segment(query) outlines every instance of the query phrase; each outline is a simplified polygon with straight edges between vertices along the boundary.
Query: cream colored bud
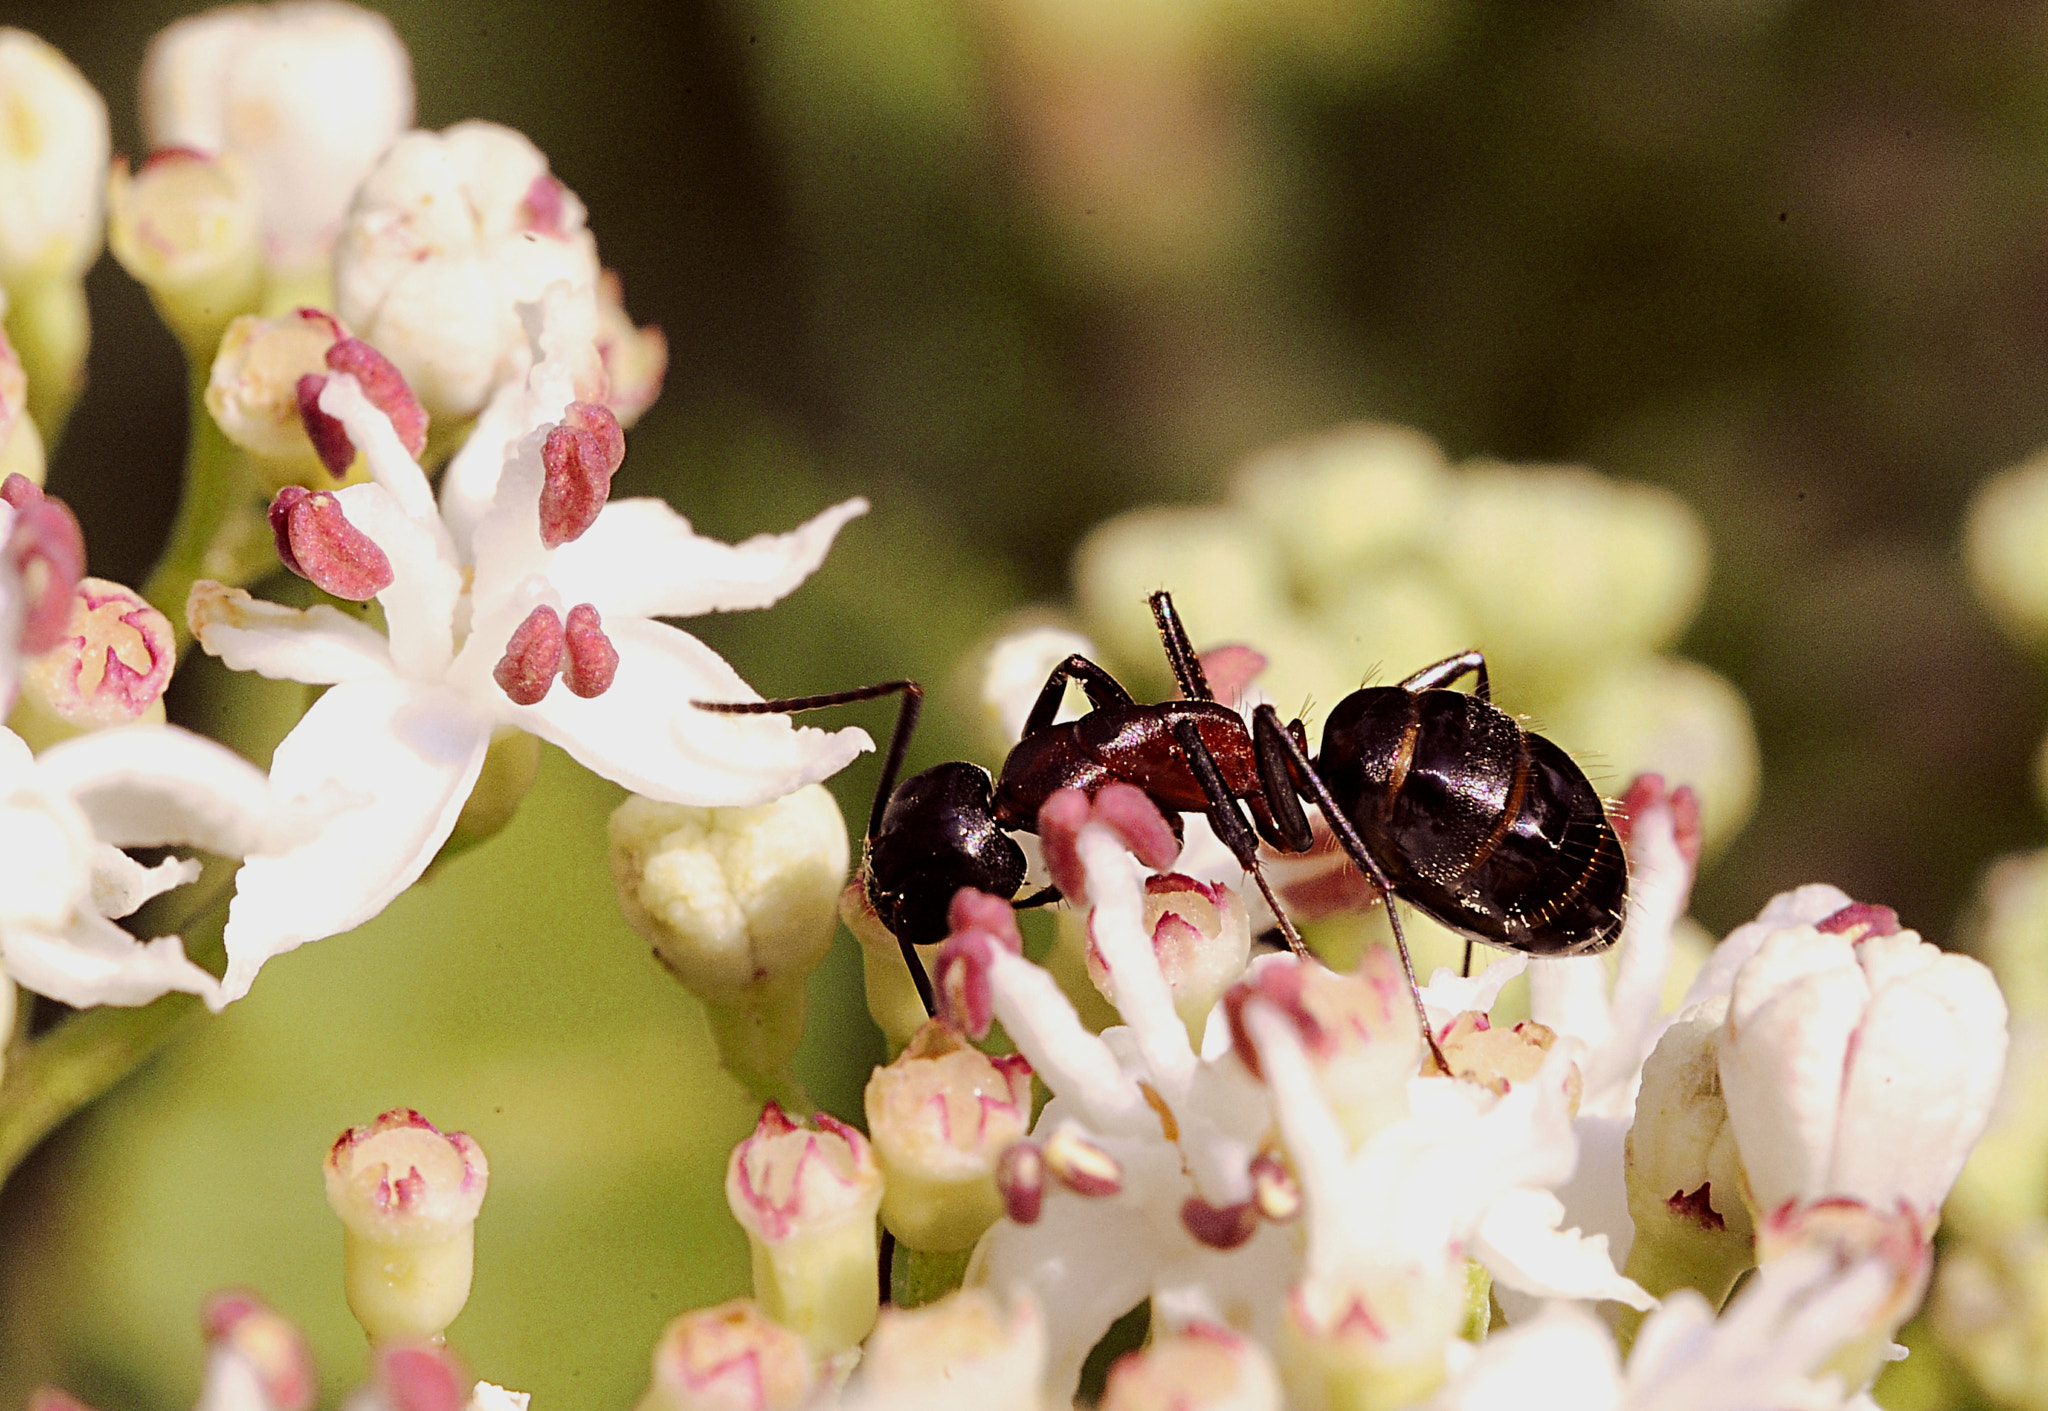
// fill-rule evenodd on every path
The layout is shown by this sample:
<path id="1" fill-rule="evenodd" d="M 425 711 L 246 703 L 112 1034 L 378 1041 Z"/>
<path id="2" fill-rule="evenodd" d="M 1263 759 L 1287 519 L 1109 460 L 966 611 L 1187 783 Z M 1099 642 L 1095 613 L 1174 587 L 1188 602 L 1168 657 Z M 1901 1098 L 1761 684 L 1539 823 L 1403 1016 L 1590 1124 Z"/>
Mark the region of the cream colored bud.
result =
<path id="1" fill-rule="evenodd" d="M 995 1183 L 996 1163 L 1007 1146 L 1025 1135 L 1031 1119 L 1031 1068 L 1020 1055 L 990 1058 L 937 1020 L 928 1021 L 891 1065 L 876 1069 L 866 1088 L 865 1106 L 871 1138 L 886 1181 L 882 1210 L 883 1222 L 905 1247 L 949 1253 L 968 1249 L 1004 1211 Z"/>
<path id="2" fill-rule="evenodd" d="M 822 1114 L 815 1128 L 797 1125 L 773 1102 L 768 1103 L 754 1133 L 736 1146 L 727 1165 L 726 1192 L 729 1206 L 750 1240 L 755 1297 L 770 1317 L 799 1334 L 818 1356 L 831 1356 L 855 1346 L 873 1326 L 879 1303 L 876 1218 L 883 1194 L 883 1178 L 869 1142 L 856 1129 Z"/>
<path id="3" fill-rule="evenodd" d="M 1329 586 L 1314 620 L 1320 631 L 1336 648 L 1335 656 L 1353 668 L 1353 685 L 1361 678 L 1387 685 L 1422 667 L 1468 649 L 1480 640 L 1468 614 L 1440 576 L 1410 565 L 1389 564 Z"/>
<path id="4" fill-rule="evenodd" d="M 839 916 L 862 948 L 864 992 L 870 1013 L 881 1030 L 892 1056 L 904 1049 L 928 1016 L 894 934 L 883 924 L 868 897 L 864 879 L 857 875 L 842 891 L 839 901 Z"/>
<path id="5" fill-rule="evenodd" d="M 1172 993 L 1175 1009 L 1198 1050 L 1209 1014 L 1223 994 L 1243 973 L 1249 957 L 1250 929 L 1244 901 L 1233 888 L 1176 874 L 1154 875 L 1146 879 L 1143 917 L 1162 973 Z M 1105 1000 L 1111 1000 L 1108 969 L 1092 942 L 1086 950 L 1088 977 Z"/>
<path id="6" fill-rule="evenodd" d="M 132 174 L 125 159 L 115 162 L 109 182 L 108 245 L 123 267 L 148 290 L 160 313 L 195 359 L 209 358 L 230 321 L 256 307 L 262 290 L 259 195 L 245 165 L 232 153 L 210 156 L 179 148 L 161 149 Z"/>
<path id="7" fill-rule="evenodd" d="M 1112 1366 L 1098 1411 L 1279 1411 L 1282 1404 L 1278 1375 L 1270 1357 L 1257 1343 L 1212 1324 L 1197 1324 L 1153 1341 L 1147 1348 L 1124 1355 Z"/>
<path id="8" fill-rule="evenodd" d="M 1005 753 L 1018 742 L 1030 712 L 1054 669 L 1073 654 L 1094 658 L 1095 648 L 1086 636 L 1057 625 L 1041 625 L 1007 633 L 991 645 L 984 658 L 979 687 L 985 737 L 996 755 Z"/>
<path id="9" fill-rule="evenodd" d="M 107 580 L 86 577 L 75 590 L 70 620 L 58 645 L 24 663 L 20 694 L 8 724 L 37 751 L 72 736 L 116 725 L 164 721 L 162 698 L 176 659 L 175 637 L 169 620 L 132 590 Z"/>
<path id="10" fill-rule="evenodd" d="M 371 10 L 327 0 L 286 0 L 278 4 L 229 6 L 181 19 L 155 36 L 140 76 L 143 127 L 151 146 L 182 146 L 208 153 L 234 153 L 248 166 L 259 194 L 265 261 L 292 270 L 326 261 L 352 196 L 385 148 L 412 124 L 413 90 L 409 54 L 388 21 Z"/>
<path id="11" fill-rule="evenodd" d="M 768 1318 L 751 1299 L 741 1299 L 677 1316 L 665 1327 L 654 1350 L 652 1380 L 636 1411 L 795 1411 L 810 1401 L 819 1381 L 815 1361 L 802 1338 Z"/>
<path id="12" fill-rule="evenodd" d="M 849 1399 L 854 1406 L 895 1411 L 949 1411 L 970 1405 L 978 1411 L 1042 1411 L 1045 1340 L 1041 1319 L 1029 1300 L 1020 1300 L 1006 1312 L 990 1291 L 962 1290 L 915 1310 L 891 1308 L 883 1313 L 865 1347 L 860 1376 Z"/>
<path id="13" fill-rule="evenodd" d="M 1293 578 L 1316 600 L 1327 600 L 1332 590 L 1378 560 L 1408 555 L 1441 512 L 1448 480 L 1447 467 L 1437 443 L 1418 431 L 1394 425 L 1365 423 L 1335 429 L 1262 452 L 1242 465 L 1233 483 L 1232 498 L 1274 539 Z"/>
<path id="14" fill-rule="evenodd" d="M 1377 1411 L 1421 1403 L 1446 1377 L 1446 1354 L 1467 1317 L 1468 1278 L 1464 1259 L 1455 1259 L 1433 1267 L 1360 1267 L 1351 1279 L 1306 1279 L 1290 1292 L 1275 1349 L 1290 1406 Z"/>
<path id="15" fill-rule="evenodd" d="M 442 1133 L 416 1111 L 393 1108 L 369 1125 L 346 1130 L 329 1150 L 325 1165 L 327 1199 L 344 1224 L 344 1280 L 349 1306 L 373 1342 L 437 1339 L 463 1308 L 470 1291 L 474 1256 L 474 1227 L 488 1186 L 489 1170 L 483 1151 L 464 1133 Z"/>
<path id="16" fill-rule="evenodd" d="M 307 434 L 298 396 L 299 379 L 308 375 L 327 376 L 326 352 L 347 332 L 331 315 L 309 308 L 274 318 L 247 316 L 234 319 L 219 342 L 204 396 L 208 410 L 227 439 L 246 451 L 266 490 L 273 494 L 287 484 L 331 490 L 337 483 L 324 467 Z M 352 471 L 351 479 L 365 478 L 368 472 L 359 466 Z"/>
<path id="17" fill-rule="evenodd" d="M 29 285 L 78 281 L 100 251 L 102 210 L 110 154 L 107 111 L 102 98 L 60 52 L 34 35 L 18 29 L 0 27 L 0 281 L 13 295 Z"/>
<path id="18" fill-rule="evenodd" d="M 1998 621 L 2020 644 L 2038 650 L 2048 646 L 2048 558 L 2041 550 L 2048 541 L 2048 453 L 2038 453 L 2025 462 L 1989 478 L 1977 488 L 1966 515 L 1965 555 L 1973 588 Z"/>

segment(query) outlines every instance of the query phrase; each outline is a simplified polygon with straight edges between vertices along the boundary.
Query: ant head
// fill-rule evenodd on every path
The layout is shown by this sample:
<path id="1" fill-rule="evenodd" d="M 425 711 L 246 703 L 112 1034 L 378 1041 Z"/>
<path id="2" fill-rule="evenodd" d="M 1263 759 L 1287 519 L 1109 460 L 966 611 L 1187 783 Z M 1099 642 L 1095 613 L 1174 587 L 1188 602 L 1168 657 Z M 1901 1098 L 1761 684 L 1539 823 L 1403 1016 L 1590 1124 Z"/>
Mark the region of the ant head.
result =
<path id="1" fill-rule="evenodd" d="M 898 938 L 918 944 L 935 944 L 948 934 L 947 911 L 955 892 L 965 886 L 1006 898 L 1014 897 L 1024 881 L 1026 862 L 1021 847 L 993 822 L 991 778 L 986 771 L 971 763 L 953 762 L 933 767 L 904 781 L 893 793 L 883 813 L 880 828 L 867 845 L 866 880 L 870 899 L 883 922 Z"/>

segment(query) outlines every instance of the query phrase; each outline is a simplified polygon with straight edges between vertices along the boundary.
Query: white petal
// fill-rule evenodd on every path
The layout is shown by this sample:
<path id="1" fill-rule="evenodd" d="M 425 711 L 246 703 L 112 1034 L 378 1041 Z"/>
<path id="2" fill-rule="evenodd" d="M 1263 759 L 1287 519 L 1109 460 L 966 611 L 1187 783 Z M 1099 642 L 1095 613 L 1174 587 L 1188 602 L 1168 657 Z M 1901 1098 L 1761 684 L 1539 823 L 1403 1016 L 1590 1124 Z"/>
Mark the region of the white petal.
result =
<path id="1" fill-rule="evenodd" d="M 404 514 L 446 541 L 438 509 L 425 473 L 401 443 L 388 417 L 371 403 L 352 374 L 338 373 L 329 376 L 319 399 L 319 409 L 341 421 L 356 449 L 362 454 L 375 482 L 390 493 Z M 452 542 L 445 546 L 445 556 L 453 561 Z"/>
<path id="2" fill-rule="evenodd" d="M 233 670 L 252 671 L 271 679 L 327 684 L 391 674 L 393 668 L 387 641 L 376 629 L 325 604 L 301 610 L 254 598 L 244 590 L 209 582 L 198 583 L 188 604 L 189 622 L 201 646 Z"/>
<path id="3" fill-rule="evenodd" d="M 116 919 L 128 916 L 145 902 L 174 888 L 198 879 L 201 869 L 197 860 L 172 858 L 153 866 L 145 866 L 118 849 L 99 843 L 94 850 L 91 885 L 92 903 L 101 915 Z"/>
<path id="4" fill-rule="evenodd" d="M 853 498 L 830 508 L 788 534 L 760 534 L 734 546 L 695 534 L 687 520 L 659 499 L 643 498 L 609 503 L 585 536 L 556 550 L 550 574 L 568 602 L 592 601 L 607 615 L 616 612 L 644 616 L 693 616 L 708 612 L 766 607 L 784 597 L 818 569 L 842 526 L 868 509 L 865 499 Z"/>
<path id="5" fill-rule="evenodd" d="M 765 803 L 833 775 L 873 743 L 862 729 L 851 727 L 832 732 L 797 726 L 785 715 L 722 715 L 692 708 L 692 700 L 737 701 L 760 699 L 720 656 L 690 635 L 660 623 L 623 617 L 604 621 L 604 630 L 621 657 L 614 685 L 600 697 L 580 699 L 559 682 L 535 707 L 516 707 L 492 684 L 483 687 L 503 720 L 559 745 L 592 771 L 656 800 L 700 807 L 748 806 Z M 467 682 L 493 665 L 504 643 L 490 644 L 479 628 L 457 664 L 457 677 Z"/>
<path id="6" fill-rule="evenodd" d="M 1852 903 L 1852 899 L 1840 889 L 1826 884 L 1809 884 L 1772 897 L 1755 920 L 1735 929 L 1715 947 L 1678 1007 L 1684 1009 L 1714 995 L 1729 993 L 1738 970 L 1754 955 L 1768 937 L 1779 930 L 1815 924 Z"/>
<path id="7" fill-rule="evenodd" d="M 1143 919 L 1144 902 L 1136 860 L 1109 827 L 1092 822 L 1082 829 L 1076 846 L 1086 871 L 1090 908 L 1089 931 L 1107 969 L 1112 1001 L 1135 1037 L 1155 1086 L 1169 1103 L 1179 1100 L 1196 1066 L 1196 1058 Z"/>
<path id="8" fill-rule="evenodd" d="M 177 937 L 162 937 L 143 944 L 104 917 L 80 912 L 63 931 L 53 932 L 13 926 L 0 933 L 0 950 L 7 970 L 23 987 L 78 1008 L 103 1004 L 127 1006 L 146 1004 L 170 991 L 192 992 L 214 1005 L 220 985 L 209 973 L 187 960 Z"/>
<path id="9" fill-rule="evenodd" d="M 409 514 L 382 484 L 357 484 L 334 493 L 350 524 L 371 539 L 385 553 L 393 572 L 392 582 L 376 595 L 385 612 L 391 660 L 400 673 L 418 680 L 437 680 L 447 669 L 455 653 L 454 621 L 463 586 L 462 575 L 436 517 L 431 528 Z"/>
<path id="10" fill-rule="evenodd" d="M 1034 1071 L 1086 1126 L 1102 1132 L 1158 1131 L 1157 1119 L 1102 1037 L 1088 1032 L 1054 978 L 1042 967 L 997 947 L 992 957 L 989 978 L 995 1014 L 1019 1051 L 1029 1059 Z"/>
<path id="11" fill-rule="evenodd" d="M 1489 1013 L 1505 985 L 1528 969 L 1531 957 L 1524 952 L 1508 952 L 1493 960 L 1476 976 L 1464 977 L 1446 967 L 1439 967 L 1421 989 L 1424 1002 L 1434 1022 L 1446 1022 L 1465 1011 Z"/>
<path id="12" fill-rule="evenodd" d="M 1563 1204 L 1551 1192 L 1524 1188 L 1508 1191 L 1495 1200 L 1478 1226 L 1472 1253 L 1503 1283 L 1524 1293 L 1544 1297 L 1614 1300 L 1645 1311 L 1658 1301 L 1613 1267 L 1606 1236 L 1558 1228 L 1566 1213 Z"/>
<path id="13" fill-rule="evenodd" d="M 286 852 L 249 859 L 241 869 L 225 935 L 230 964 L 223 983 L 223 1002 L 241 997 L 266 959 L 355 926 L 373 917 L 417 879 L 448 836 L 478 776 L 489 741 L 492 722 L 451 690 L 419 688 L 388 679 L 345 683 L 325 694 L 278 747 L 273 758 L 271 784 L 282 798 L 345 793 L 355 804 L 330 815 L 317 836 Z"/>
<path id="14" fill-rule="evenodd" d="M 1612 1335 L 1599 1319 L 1582 1309 L 1561 1305 L 1545 1311 L 1539 1318 L 1487 1336 L 1469 1368 L 1428 1403 L 1432 1411 L 1495 1411 L 1507 1407 L 1568 1407 L 1575 1411 L 1614 1411 L 1621 1406 L 1621 1368 Z"/>
<path id="15" fill-rule="evenodd" d="M 238 857 L 260 845 L 272 823 L 273 795 L 266 775 L 225 746 L 174 726 L 131 725 L 80 736 L 53 746 L 38 757 L 39 781 L 72 797 L 88 817 L 99 840 L 117 847 L 188 845 Z"/>

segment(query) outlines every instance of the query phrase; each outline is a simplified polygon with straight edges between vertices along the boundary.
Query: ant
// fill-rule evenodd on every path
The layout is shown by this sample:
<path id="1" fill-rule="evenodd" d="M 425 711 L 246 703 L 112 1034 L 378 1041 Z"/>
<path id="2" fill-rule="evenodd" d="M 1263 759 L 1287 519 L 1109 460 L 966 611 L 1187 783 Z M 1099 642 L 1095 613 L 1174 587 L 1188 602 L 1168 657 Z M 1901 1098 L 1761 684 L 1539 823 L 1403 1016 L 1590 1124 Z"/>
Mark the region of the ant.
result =
<path id="1" fill-rule="evenodd" d="M 1364 687 L 1341 700 L 1325 724 L 1322 753 L 1311 761 L 1301 720 L 1283 726 L 1270 703 L 1255 708 L 1251 722 L 1215 699 L 1167 592 L 1148 599 L 1183 700 L 1140 705 L 1103 667 L 1075 654 L 1051 672 L 997 780 L 971 762 L 944 763 L 894 785 L 923 701 L 919 684 L 903 679 L 826 695 L 742 703 L 692 702 L 723 714 L 790 713 L 900 693 L 903 697 L 865 835 L 864 883 L 879 917 L 895 936 L 929 1012 L 932 988 L 913 947 L 944 939 L 950 900 L 964 886 L 1013 899 L 1024 883 L 1026 859 L 1010 832 L 1036 830 L 1038 810 L 1059 788 L 1078 787 L 1091 795 L 1112 780 L 1133 783 L 1152 798 L 1179 836 L 1183 812 L 1201 812 L 1266 897 L 1291 947 L 1303 949 L 1257 862 L 1258 838 L 1289 854 L 1309 851 L 1314 839 L 1302 800 L 1313 802 L 1349 858 L 1389 901 L 1388 914 L 1425 1039 L 1440 1061 L 1393 899 L 1399 897 L 1468 940 L 1487 944 L 1549 957 L 1605 950 L 1617 935 L 1628 887 L 1625 856 L 1596 790 L 1563 750 L 1492 705 L 1485 659 L 1479 651 L 1460 652 L 1389 687 Z M 1069 680 L 1080 683 L 1093 709 L 1075 721 L 1053 724 Z M 1059 899 L 1050 887 L 1012 904 L 1021 908 Z M 1477 678 L 1471 695 L 1448 688 L 1467 674 Z"/>

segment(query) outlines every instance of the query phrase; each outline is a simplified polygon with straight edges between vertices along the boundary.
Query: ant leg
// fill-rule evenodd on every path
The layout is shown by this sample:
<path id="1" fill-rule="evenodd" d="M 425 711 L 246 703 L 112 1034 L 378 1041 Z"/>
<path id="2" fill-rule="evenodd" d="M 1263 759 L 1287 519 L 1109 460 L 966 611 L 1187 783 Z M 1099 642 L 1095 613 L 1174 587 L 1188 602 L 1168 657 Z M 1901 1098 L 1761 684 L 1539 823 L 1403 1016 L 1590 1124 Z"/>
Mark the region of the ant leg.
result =
<path id="1" fill-rule="evenodd" d="M 1467 674 L 1476 674 L 1476 696 L 1490 702 L 1490 686 L 1485 659 L 1481 651 L 1475 649 L 1463 652 L 1421 670 L 1399 683 L 1402 689 L 1413 692 L 1447 687 Z"/>
<path id="2" fill-rule="evenodd" d="M 1176 722 L 1172 730 L 1210 806 L 1207 815 L 1219 837 L 1238 860 L 1244 871 L 1253 877 L 1296 957 L 1306 957 L 1306 948 L 1263 873 L 1257 858 L 1257 839 L 1243 818 L 1193 720 L 1184 718 Z"/>
<path id="3" fill-rule="evenodd" d="M 874 797 L 866 834 L 870 842 L 878 835 L 881 820 L 921 712 L 922 688 L 915 680 L 902 679 L 826 694 L 746 702 L 689 702 L 696 708 L 720 714 L 789 714 L 873 699 L 900 692 L 903 697 Z"/>
<path id="4" fill-rule="evenodd" d="M 1281 732 L 1276 716 L 1270 724 L 1264 715 L 1255 715 L 1253 726 L 1255 753 L 1262 786 L 1263 801 L 1274 825 L 1273 834 L 1267 836 L 1267 841 L 1288 852 L 1305 853 L 1312 847 L 1313 834 L 1290 771 L 1286 751 L 1270 736 Z"/>
<path id="5" fill-rule="evenodd" d="M 1367 850 L 1348 817 L 1344 814 L 1315 770 L 1299 742 L 1280 728 L 1277 713 L 1270 704 L 1261 704 L 1255 712 L 1255 720 L 1267 720 L 1268 729 L 1351 860 L 1380 889 L 1421 1030 L 1429 1051 L 1446 1074 L 1451 1072 L 1429 1022 L 1399 918 L 1392 886 L 1383 869 Z"/>
<path id="6" fill-rule="evenodd" d="M 1078 654 L 1072 654 L 1053 669 L 1034 704 L 1022 730 L 1022 738 L 1032 737 L 1050 727 L 1063 699 L 1066 685 L 1070 679 L 1080 682 L 1092 706 L 1099 709 L 1135 704 L 1128 691 L 1105 668 Z"/>
<path id="7" fill-rule="evenodd" d="M 1464 943 L 1463 957 L 1460 974 L 1462 978 L 1470 978 L 1471 968 L 1474 942 L 1467 938 Z"/>
<path id="8" fill-rule="evenodd" d="M 1151 594 L 1148 600 L 1172 671 L 1183 697 L 1190 700 L 1213 700 L 1214 696 L 1196 653 L 1173 605 L 1170 593 L 1162 589 Z"/>
<path id="9" fill-rule="evenodd" d="M 1057 886 L 1049 886 L 1011 903 L 1013 910 L 1025 910 L 1056 903 L 1064 900 L 1063 895 Z"/>

